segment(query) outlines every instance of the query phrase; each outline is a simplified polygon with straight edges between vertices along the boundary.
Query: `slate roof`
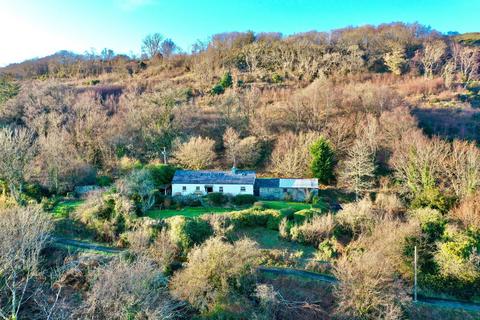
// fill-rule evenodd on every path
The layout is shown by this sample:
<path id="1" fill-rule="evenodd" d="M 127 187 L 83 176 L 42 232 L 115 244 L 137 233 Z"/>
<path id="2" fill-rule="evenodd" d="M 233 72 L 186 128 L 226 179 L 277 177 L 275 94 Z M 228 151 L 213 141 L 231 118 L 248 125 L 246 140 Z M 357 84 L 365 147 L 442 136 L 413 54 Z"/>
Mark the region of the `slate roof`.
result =
<path id="1" fill-rule="evenodd" d="M 175 184 L 232 184 L 253 185 L 255 182 L 256 175 L 254 171 L 238 170 L 235 173 L 231 171 L 212 171 L 202 170 L 198 171 L 190 170 L 177 170 L 173 178 L 172 183 Z"/>
<path id="2" fill-rule="evenodd" d="M 318 188 L 318 179 L 293 179 L 271 178 L 258 178 L 256 181 L 256 186 L 259 188 L 310 188 L 308 189 L 314 188 Z"/>
<path id="3" fill-rule="evenodd" d="M 279 180 L 281 179 L 275 178 L 257 178 L 256 181 L 256 186 L 259 188 L 279 188 Z"/>
<path id="4" fill-rule="evenodd" d="M 280 179 L 279 187 L 282 188 L 318 188 L 318 179 Z"/>

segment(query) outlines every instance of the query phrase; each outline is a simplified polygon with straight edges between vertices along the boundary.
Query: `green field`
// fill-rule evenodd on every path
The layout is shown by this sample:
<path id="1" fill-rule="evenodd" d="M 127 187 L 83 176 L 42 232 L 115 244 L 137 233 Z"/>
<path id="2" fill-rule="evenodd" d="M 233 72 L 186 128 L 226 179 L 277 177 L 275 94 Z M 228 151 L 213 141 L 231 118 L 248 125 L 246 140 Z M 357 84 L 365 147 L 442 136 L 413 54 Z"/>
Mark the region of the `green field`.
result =
<path id="1" fill-rule="evenodd" d="M 163 210 L 159 209 L 155 209 L 149 210 L 146 214 L 146 216 L 156 219 L 161 219 L 179 215 L 187 217 L 195 217 L 200 216 L 204 214 L 215 213 L 222 213 L 234 211 L 236 210 L 232 208 L 216 207 L 186 207 L 181 209 L 167 209 Z"/>
<path id="2" fill-rule="evenodd" d="M 156 219 L 161 219 L 179 215 L 189 217 L 197 217 L 206 214 L 210 214 L 230 212 L 242 210 L 249 208 L 250 207 L 185 207 L 180 209 L 166 209 L 164 210 L 156 208 L 147 212 L 146 216 Z M 270 209 L 279 210 L 287 208 L 291 208 L 297 211 L 311 208 L 310 204 L 298 202 L 272 201 L 261 201 L 266 209 Z M 54 217 L 59 218 L 65 217 L 69 213 L 73 211 L 85 201 L 83 200 L 66 200 L 58 203 L 54 208 L 52 212 Z M 325 203 L 325 208 L 329 207 Z"/>
<path id="3" fill-rule="evenodd" d="M 156 219 L 168 218 L 174 216 L 180 215 L 188 217 L 195 217 L 200 216 L 204 214 L 210 214 L 232 212 L 247 209 L 250 207 L 238 207 L 234 208 L 216 207 L 186 207 L 181 209 L 153 209 L 147 212 L 146 216 Z M 265 208 L 269 209 L 280 210 L 286 208 L 292 208 L 296 211 L 311 208 L 310 204 L 295 202 L 273 201 L 261 201 L 264 205 Z"/>
<path id="4" fill-rule="evenodd" d="M 52 212 L 54 217 L 58 218 L 65 217 L 69 213 L 73 211 L 85 201 L 83 200 L 66 200 L 58 203 L 54 208 Z"/>
<path id="5" fill-rule="evenodd" d="M 304 203 L 300 202 L 296 202 L 276 201 L 260 201 L 264 204 L 265 208 L 277 210 L 279 210 L 287 208 L 291 208 L 295 210 L 296 211 L 298 211 L 311 208 L 311 205 L 309 204 Z"/>

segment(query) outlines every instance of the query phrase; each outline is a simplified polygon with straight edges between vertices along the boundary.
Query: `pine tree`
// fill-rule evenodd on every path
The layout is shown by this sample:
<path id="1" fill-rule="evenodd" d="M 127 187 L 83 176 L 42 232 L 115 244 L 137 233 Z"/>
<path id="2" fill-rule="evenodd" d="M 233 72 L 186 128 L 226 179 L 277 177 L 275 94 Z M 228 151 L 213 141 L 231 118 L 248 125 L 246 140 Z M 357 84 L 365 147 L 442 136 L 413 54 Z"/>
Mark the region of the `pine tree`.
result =
<path id="1" fill-rule="evenodd" d="M 314 177 L 318 178 L 321 183 L 326 184 L 333 178 L 333 172 L 335 163 L 334 154 L 333 150 L 328 140 L 322 137 L 312 144 L 310 148 L 310 152 L 312 156 L 312 161 L 310 166 L 311 172 Z"/>

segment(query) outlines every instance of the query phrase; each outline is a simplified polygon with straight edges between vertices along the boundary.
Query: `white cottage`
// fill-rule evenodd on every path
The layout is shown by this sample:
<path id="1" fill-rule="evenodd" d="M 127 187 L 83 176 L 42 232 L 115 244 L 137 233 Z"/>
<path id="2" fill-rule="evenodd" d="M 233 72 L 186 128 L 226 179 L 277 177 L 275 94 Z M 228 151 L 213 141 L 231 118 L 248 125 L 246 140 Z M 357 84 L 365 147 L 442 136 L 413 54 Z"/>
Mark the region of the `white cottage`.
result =
<path id="1" fill-rule="evenodd" d="M 217 192 L 234 195 L 243 194 L 253 195 L 256 176 L 254 171 L 237 170 L 235 167 L 230 171 L 208 171 L 178 170 L 176 171 L 172 181 L 172 195 L 188 195 L 193 194 L 202 195 L 213 192 Z"/>

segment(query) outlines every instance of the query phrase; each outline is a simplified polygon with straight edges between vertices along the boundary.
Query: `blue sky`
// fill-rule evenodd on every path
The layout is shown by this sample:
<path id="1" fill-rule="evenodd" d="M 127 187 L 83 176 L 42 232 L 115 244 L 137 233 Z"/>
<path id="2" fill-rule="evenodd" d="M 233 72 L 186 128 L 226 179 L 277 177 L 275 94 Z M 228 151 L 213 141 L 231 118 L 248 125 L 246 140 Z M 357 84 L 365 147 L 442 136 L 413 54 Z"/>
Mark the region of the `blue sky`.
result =
<path id="1" fill-rule="evenodd" d="M 21 61 L 28 58 L 43 56 L 64 49 L 80 52 L 93 48 L 99 51 L 106 46 L 119 53 L 136 54 L 140 53 L 141 39 L 148 33 L 158 32 L 172 39 L 184 50 L 189 51 L 192 45 L 197 39 L 206 40 L 213 34 L 227 31 L 276 31 L 288 34 L 312 30 L 326 31 L 351 25 L 376 24 L 395 21 L 412 22 L 419 22 L 443 32 L 452 31 L 467 32 L 480 30 L 480 0 L 415 0 L 411 1 L 387 0 L 255 0 L 231 0 L 227 1 L 213 0 L 0 0 L 0 65 Z"/>

